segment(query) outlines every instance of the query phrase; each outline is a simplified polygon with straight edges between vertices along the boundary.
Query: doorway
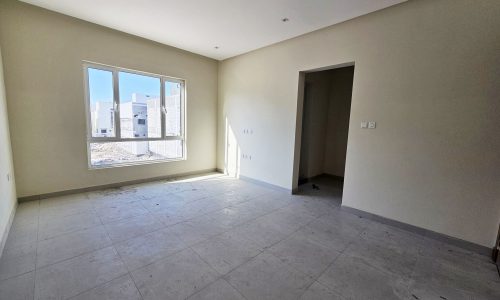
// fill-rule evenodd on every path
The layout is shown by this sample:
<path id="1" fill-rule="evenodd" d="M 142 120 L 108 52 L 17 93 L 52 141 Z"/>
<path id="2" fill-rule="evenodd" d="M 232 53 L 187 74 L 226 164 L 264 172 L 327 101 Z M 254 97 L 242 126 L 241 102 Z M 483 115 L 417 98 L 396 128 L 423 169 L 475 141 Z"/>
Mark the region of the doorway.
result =
<path id="1" fill-rule="evenodd" d="M 353 84 L 354 64 L 348 64 L 332 68 L 301 72 L 299 83 L 299 95 L 297 111 L 297 123 L 294 171 L 294 192 L 310 189 L 332 191 L 342 192 L 345 169 Z"/>

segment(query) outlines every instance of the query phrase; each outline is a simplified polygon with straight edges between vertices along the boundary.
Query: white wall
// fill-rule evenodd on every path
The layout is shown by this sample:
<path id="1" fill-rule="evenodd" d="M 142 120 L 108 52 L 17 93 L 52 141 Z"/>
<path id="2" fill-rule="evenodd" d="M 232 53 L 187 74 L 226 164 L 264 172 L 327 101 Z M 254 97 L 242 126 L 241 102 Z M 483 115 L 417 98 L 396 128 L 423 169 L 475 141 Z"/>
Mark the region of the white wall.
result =
<path id="1" fill-rule="evenodd" d="M 9 128 L 7 110 L 7 105 L 5 93 L 4 78 L 2 59 L 2 54 L 0 49 L 0 256 L 4 245 L 2 244 L 5 240 L 10 218 L 17 202 L 12 157 L 11 145 L 9 133 Z"/>
<path id="2" fill-rule="evenodd" d="M 405 3 L 224 61 L 219 65 L 219 111 L 218 168 L 224 168 L 224 121 L 226 116 L 235 131 L 243 152 L 252 153 L 253 160 L 240 164 L 240 174 L 289 189 L 294 186 L 293 175 L 299 72 L 349 62 L 355 62 L 355 70 L 345 177 L 343 205 L 355 208 L 490 247 L 493 243 L 500 218 L 500 117 L 500 90 L 497 85 L 500 80 L 500 30 L 500 2 L 496 0 L 419 0 Z M 360 129 L 359 123 L 364 120 L 378 121 L 376 130 Z M 242 135 L 242 128 L 254 128 L 254 135 Z"/>
<path id="3" fill-rule="evenodd" d="M 0 43 L 3 49 L 5 76 L 13 151 L 18 193 L 20 197 L 133 180 L 211 169 L 216 168 L 217 61 L 59 14 L 12 0 L 1 0 L 0 5 Z M 185 79 L 187 84 L 187 161 L 97 170 L 87 170 L 86 128 L 82 60 L 90 61 Z"/>

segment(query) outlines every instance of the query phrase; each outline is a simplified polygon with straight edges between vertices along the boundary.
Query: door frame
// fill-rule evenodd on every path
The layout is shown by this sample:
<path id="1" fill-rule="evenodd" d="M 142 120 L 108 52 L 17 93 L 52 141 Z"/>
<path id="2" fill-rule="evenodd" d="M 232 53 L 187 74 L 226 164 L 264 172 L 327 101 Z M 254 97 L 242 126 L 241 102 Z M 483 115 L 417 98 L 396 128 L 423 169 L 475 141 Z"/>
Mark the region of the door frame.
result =
<path id="1" fill-rule="evenodd" d="M 296 119 L 295 134 L 294 155 L 292 181 L 292 193 L 296 193 L 298 190 L 299 173 L 300 165 L 301 148 L 302 134 L 303 112 L 304 107 L 305 85 L 305 77 L 307 73 L 310 73 L 335 69 L 346 67 L 355 66 L 355 62 L 353 60 L 352 62 L 348 62 L 329 66 L 312 69 L 307 70 L 299 71 L 298 85 L 297 100 Z M 354 90 L 354 78 L 353 76 L 353 92 Z"/>

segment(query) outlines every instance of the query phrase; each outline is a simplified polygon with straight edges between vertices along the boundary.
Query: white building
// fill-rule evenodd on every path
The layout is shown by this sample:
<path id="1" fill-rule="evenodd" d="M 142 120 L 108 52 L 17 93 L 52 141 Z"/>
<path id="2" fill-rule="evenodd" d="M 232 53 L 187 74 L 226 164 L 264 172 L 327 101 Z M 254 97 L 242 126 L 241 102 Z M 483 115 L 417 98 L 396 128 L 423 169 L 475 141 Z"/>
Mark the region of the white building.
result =
<path id="1" fill-rule="evenodd" d="M 160 97 L 136 93 L 132 93 L 131 101 L 120 103 L 120 125 L 121 137 L 126 138 L 134 138 L 161 137 L 161 112 Z M 95 132 L 94 136 L 110 137 L 114 135 L 114 116 L 111 102 L 101 102 L 97 101 L 95 105 L 94 109 L 91 113 L 93 128 Z M 152 152 L 156 154 L 170 156 L 174 153 L 182 152 L 182 148 L 172 143 L 139 141 L 123 142 L 118 143 L 119 147 L 135 155 L 143 155 Z M 171 95 L 165 97 L 165 101 L 167 113 L 166 124 L 165 123 L 167 135 L 175 135 L 180 134 L 181 120 L 171 116 L 178 116 L 181 109 L 180 102 L 179 90 L 172 89 Z"/>
<path id="2" fill-rule="evenodd" d="M 91 112 L 91 119 L 93 134 L 91 134 L 95 137 L 109 137 L 114 136 L 114 119 L 113 102 L 101 102 L 99 101 L 95 103 L 94 109 Z"/>

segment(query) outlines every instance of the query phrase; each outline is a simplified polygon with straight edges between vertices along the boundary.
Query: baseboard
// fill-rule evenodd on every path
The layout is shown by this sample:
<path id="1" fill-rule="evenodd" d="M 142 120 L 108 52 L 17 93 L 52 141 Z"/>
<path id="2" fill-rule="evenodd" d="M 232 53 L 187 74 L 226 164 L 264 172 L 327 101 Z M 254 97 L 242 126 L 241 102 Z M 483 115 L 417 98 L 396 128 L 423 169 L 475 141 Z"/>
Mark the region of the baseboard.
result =
<path id="1" fill-rule="evenodd" d="M 4 250 L 7 239 L 10 232 L 17 208 L 18 203 L 15 203 L 10 215 L 9 218 L 7 225 L 2 235 L 2 237 L 0 243 L 0 258 L 2 257 L 3 251 Z"/>
<path id="2" fill-rule="evenodd" d="M 425 237 L 443 242 L 469 251 L 477 253 L 482 255 L 491 256 L 492 249 L 482 245 L 467 241 L 423 228 L 398 221 L 384 217 L 347 206 L 343 205 L 341 207 L 342 210 L 364 218 L 385 224 L 392 226 L 414 233 L 418 234 Z"/>
<path id="3" fill-rule="evenodd" d="M 55 192 L 35 195 L 22 197 L 17 198 L 19 203 L 24 202 L 49 198 L 54 197 L 69 195 L 100 190 L 112 188 L 117 188 L 125 186 L 156 181 L 177 179 L 185 177 L 200 175 L 210 173 L 220 173 L 214 168 L 212 169 L 208 169 L 197 171 L 182 173 L 143 179 L 134 180 L 102 185 L 88 187 Z"/>
<path id="4" fill-rule="evenodd" d="M 283 187 L 272 184 L 262 181 L 249 177 L 241 175 L 240 174 L 239 179 L 245 181 L 258 185 L 269 188 L 279 191 L 283 192 L 292 193 L 292 191 L 291 189 L 283 188 Z"/>

